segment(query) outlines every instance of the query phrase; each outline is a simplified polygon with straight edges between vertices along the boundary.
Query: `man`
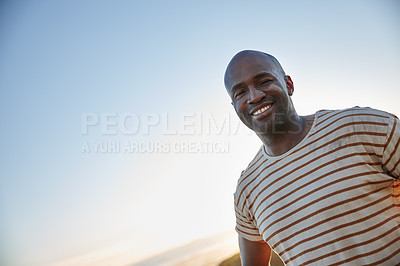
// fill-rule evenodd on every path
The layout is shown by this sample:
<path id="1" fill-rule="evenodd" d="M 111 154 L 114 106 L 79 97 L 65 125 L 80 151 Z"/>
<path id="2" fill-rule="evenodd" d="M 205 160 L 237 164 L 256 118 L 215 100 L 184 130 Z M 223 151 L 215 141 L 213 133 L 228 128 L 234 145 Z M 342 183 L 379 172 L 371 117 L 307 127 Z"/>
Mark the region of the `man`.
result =
<path id="1" fill-rule="evenodd" d="M 242 173 L 235 194 L 236 229 L 239 235 L 240 252 L 243 265 L 268 265 L 272 248 L 287 265 L 395 265 L 400 263 L 400 196 L 399 192 L 400 160 L 400 122 L 394 115 L 373 109 L 356 107 L 343 110 L 323 110 L 309 116 L 298 116 L 291 100 L 294 89 L 293 81 L 284 71 L 279 63 L 273 56 L 257 51 L 242 51 L 235 55 L 228 65 L 225 75 L 225 86 L 240 120 L 258 135 L 263 144 L 254 159 Z"/>

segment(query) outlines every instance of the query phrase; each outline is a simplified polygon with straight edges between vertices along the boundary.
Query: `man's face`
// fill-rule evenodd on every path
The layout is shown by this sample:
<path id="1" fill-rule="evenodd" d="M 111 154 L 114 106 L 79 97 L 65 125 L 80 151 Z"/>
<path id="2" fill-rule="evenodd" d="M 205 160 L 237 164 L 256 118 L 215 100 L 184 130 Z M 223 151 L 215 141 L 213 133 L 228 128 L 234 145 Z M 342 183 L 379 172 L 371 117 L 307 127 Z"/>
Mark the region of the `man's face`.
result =
<path id="1" fill-rule="evenodd" d="M 278 128 L 290 120 L 290 115 L 294 109 L 288 91 L 287 85 L 292 85 L 290 79 L 284 76 L 283 71 L 276 66 L 271 59 L 262 54 L 254 53 L 250 53 L 241 56 L 233 60 L 227 69 L 225 81 L 227 90 L 232 99 L 232 103 L 239 117 L 243 123 L 258 134 L 267 134 L 276 132 Z"/>

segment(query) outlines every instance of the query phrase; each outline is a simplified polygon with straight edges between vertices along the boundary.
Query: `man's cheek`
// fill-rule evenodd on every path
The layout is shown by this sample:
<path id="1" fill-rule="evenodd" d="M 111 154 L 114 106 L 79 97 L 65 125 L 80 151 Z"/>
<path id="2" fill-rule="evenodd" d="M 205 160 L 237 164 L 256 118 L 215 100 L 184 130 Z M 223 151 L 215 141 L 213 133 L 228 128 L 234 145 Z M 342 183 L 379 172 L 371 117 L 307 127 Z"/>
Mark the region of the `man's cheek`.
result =
<path id="1" fill-rule="evenodd" d="M 245 108 L 244 107 L 239 105 L 240 104 L 236 104 L 234 107 L 236 112 L 239 116 L 244 113 L 245 109 L 244 111 Z"/>

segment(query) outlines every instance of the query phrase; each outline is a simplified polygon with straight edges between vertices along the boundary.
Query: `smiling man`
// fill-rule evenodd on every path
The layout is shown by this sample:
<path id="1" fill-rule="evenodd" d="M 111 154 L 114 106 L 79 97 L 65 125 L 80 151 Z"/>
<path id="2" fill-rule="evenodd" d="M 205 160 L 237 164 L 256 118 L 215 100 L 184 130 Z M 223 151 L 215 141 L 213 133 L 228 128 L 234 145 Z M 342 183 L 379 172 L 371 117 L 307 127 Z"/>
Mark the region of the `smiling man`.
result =
<path id="1" fill-rule="evenodd" d="M 287 265 L 394 265 L 400 262 L 400 197 L 399 193 L 400 159 L 400 123 L 397 117 L 388 113 L 368 108 L 357 107 L 341 110 L 322 110 L 313 115 L 298 116 L 291 99 L 294 89 L 293 81 L 284 71 L 278 61 L 271 55 L 256 51 L 242 51 L 234 56 L 227 68 L 225 75 L 225 85 L 235 110 L 242 122 L 258 135 L 263 144 L 257 154 L 239 178 L 235 196 L 236 227 L 239 237 L 242 265 L 268 265 L 272 248 Z"/>

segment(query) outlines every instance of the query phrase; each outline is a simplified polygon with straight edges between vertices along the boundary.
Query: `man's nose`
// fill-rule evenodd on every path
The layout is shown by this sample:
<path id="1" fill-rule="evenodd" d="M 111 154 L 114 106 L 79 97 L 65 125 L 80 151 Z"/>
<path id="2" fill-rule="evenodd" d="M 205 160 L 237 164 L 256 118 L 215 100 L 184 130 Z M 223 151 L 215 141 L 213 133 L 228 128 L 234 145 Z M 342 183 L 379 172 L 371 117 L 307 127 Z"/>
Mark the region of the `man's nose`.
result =
<path id="1" fill-rule="evenodd" d="M 265 95 L 263 92 L 252 86 L 250 86 L 249 89 L 249 94 L 248 103 L 256 103 L 260 101 Z"/>

